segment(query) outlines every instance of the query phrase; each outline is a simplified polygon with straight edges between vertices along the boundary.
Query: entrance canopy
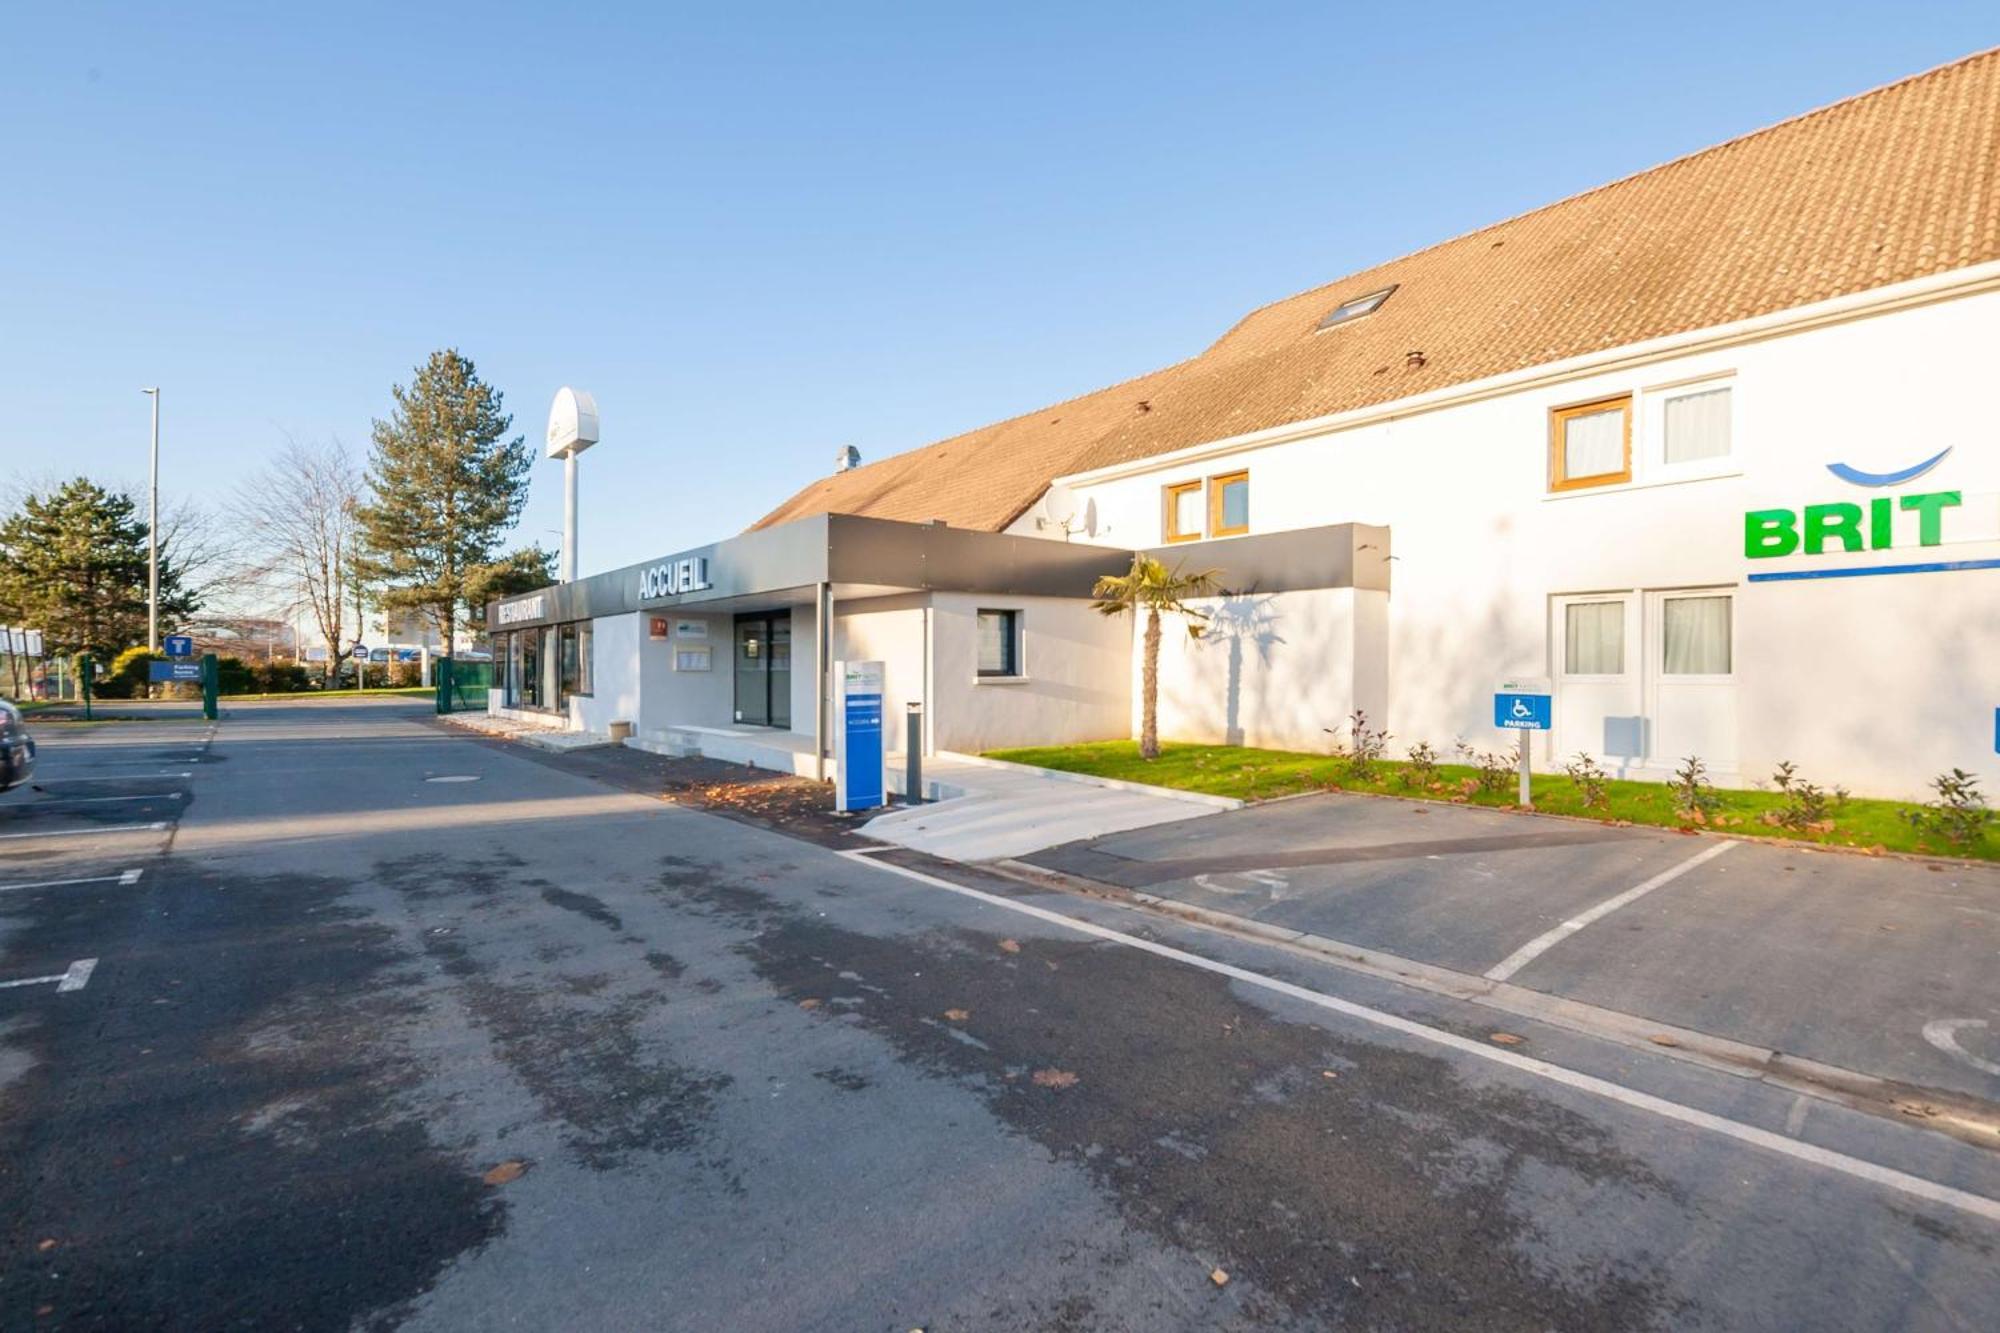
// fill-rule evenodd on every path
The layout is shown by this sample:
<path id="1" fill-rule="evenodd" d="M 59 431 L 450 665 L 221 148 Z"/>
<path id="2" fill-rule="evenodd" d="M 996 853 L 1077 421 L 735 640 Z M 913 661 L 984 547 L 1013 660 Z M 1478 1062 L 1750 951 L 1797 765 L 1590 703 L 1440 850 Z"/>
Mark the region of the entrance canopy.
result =
<path id="1" fill-rule="evenodd" d="M 1128 549 L 835 514 L 821 514 L 489 604 L 486 617 L 489 633 L 657 609 L 684 608 L 720 612 L 830 595 L 842 601 L 899 593 L 933 591 L 1087 598 L 1099 577 L 1128 572 L 1134 552 Z M 1221 583 L 1230 590 L 1270 592 L 1319 587 L 1388 588 L 1388 530 L 1353 523 L 1153 550 L 1165 562 L 1218 568 Z"/>

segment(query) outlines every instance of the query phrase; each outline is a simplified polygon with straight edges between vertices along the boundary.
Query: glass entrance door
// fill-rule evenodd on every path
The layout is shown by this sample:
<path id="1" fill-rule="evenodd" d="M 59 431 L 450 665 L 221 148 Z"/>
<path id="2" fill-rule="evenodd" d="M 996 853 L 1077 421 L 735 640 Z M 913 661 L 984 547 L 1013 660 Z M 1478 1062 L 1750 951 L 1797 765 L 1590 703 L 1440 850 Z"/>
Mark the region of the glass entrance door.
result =
<path id="1" fill-rule="evenodd" d="M 790 696 L 791 628 L 789 612 L 740 614 L 735 620 L 734 661 L 734 719 L 740 724 L 789 728 L 791 720 Z"/>

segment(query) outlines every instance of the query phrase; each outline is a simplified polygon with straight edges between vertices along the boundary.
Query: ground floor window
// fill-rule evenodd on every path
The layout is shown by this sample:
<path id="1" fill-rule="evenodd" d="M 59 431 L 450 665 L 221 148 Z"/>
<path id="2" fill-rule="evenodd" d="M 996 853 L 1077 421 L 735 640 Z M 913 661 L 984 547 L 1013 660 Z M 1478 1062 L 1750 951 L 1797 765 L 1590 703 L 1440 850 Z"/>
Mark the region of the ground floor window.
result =
<path id="1" fill-rule="evenodd" d="M 977 674 L 982 677 L 1012 677 L 1020 675 L 1019 611 L 1010 609 L 982 609 L 977 612 L 977 635 L 978 645 Z"/>
<path id="2" fill-rule="evenodd" d="M 593 627 L 587 621 L 560 626 L 560 687 L 562 698 L 592 695 L 592 653 Z"/>
<path id="3" fill-rule="evenodd" d="M 589 622 L 574 622 L 562 625 L 516 631 L 495 637 L 494 655 L 505 708 L 562 711 L 570 697 L 588 696 L 592 690 L 593 625 Z"/>
<path id="4" fill-rule="evenodd" d="M 1555 672 L 1555 753 L 1567 755 L 1581 751 L 1605 760 L 1611 768 L 1669 768 L 1694 755 L 1718 773 L 1732 771 L 1737 760 L 1738 723 L 1734 644 L 1736 601 L 1733 588 L 1690 588 L 1603 592 L 1556 597 L 1551 608 L 1551 664 Z"/>

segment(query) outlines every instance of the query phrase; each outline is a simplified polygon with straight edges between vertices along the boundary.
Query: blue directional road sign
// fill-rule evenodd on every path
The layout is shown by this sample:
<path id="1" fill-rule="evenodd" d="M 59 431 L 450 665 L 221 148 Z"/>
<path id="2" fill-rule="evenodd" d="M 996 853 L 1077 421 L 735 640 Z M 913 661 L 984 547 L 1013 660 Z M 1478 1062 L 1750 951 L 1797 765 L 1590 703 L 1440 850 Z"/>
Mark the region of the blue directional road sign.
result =
<path id="1" fill-rule="evenodd" d="M 1506 691 L 1501 691 L 1494 694 L 1494 725 L 1499 728 L 1521 730 L 1547 730 L 1552 728 L 1552 696 L 1548 694 Z"/>
<path id="2" fill-rule="evenodd" d="M 194 661 L 151 661 L 149 665 L 149 680 L 153 682 L 200 681 L 202 677 L 201 663 Z"/>
<path id="3" fill-rule="evenodd" d="M 163 648 L 166 655 L 171 658 L 186 658 L 194 656 L 194 641 L 190 635 L 166 635 L 163 640 Z"/>

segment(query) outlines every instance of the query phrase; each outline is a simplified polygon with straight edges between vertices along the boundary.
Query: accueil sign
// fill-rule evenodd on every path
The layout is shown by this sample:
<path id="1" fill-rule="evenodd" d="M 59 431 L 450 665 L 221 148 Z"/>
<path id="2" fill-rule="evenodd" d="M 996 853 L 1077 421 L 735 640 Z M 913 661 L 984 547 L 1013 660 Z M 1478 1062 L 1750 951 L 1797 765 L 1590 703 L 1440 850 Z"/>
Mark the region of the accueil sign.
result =
<path id="1" fill-rule="evenodd" d="M 667 561 L 642 569 L 639 589 L 641 598 L 655 598 L 709 589 L 712 585 L 709 575 L 709 563 L 706 557 L 696 556 Z"/>

